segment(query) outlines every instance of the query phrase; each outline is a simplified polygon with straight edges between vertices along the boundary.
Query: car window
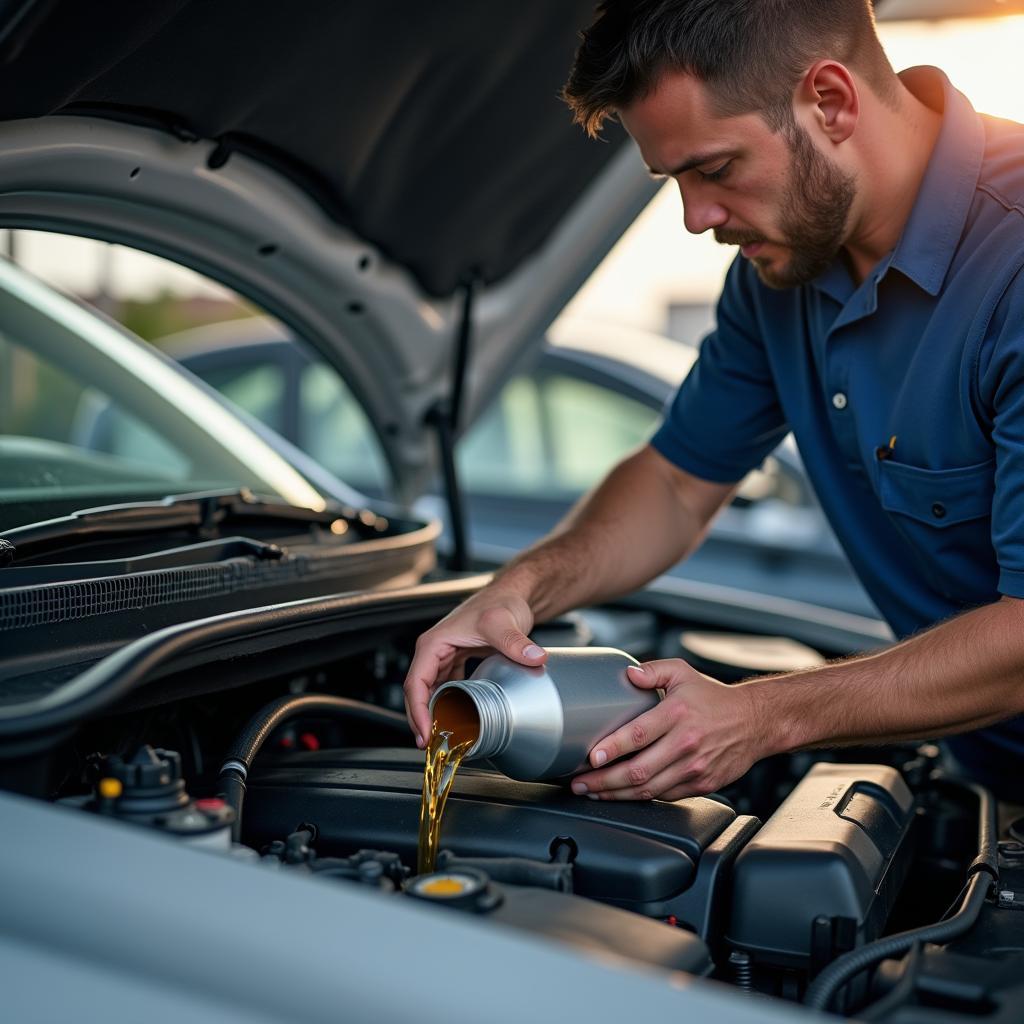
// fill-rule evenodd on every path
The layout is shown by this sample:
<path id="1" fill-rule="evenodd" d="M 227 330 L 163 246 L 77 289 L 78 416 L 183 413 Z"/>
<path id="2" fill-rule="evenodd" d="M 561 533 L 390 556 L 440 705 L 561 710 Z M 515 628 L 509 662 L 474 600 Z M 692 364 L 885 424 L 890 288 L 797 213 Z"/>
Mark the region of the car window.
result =
<path id="1" fill-rule="evenodd" d="M 391 495 L 394 488 L 382 447 L 366 413 L 338 373 L 292 335 L 284 325 L 220 283 L 173 262 L 129 247 L 49 232 L 16 231 L 18 262 L 62 290 L 67 290 L 177 360 L 242 409 L 292 442 L 345 482 L 370 495 Z"/>
<path id="2" fill-rule="evenodd" d="M 76 378 L 9 337 L 0 334 L 0 381 L 4 382 L 0 413 L 0 463 L 9 467 L 3 485 L 17 487 L 18 474 L 11 471 L 18 452 L 35 452 L 41 457 L 40 478 L 52 486 L 75 479 L 83 482 L 99 476 L 115 482 L 127 479 L 172 481 L 188 479 L 190 458 L 105 391 Z M 111 459 L 100 459 L 99 455 L 115 456 Z"/>
<path id="3" fill-rule="evenodd" d="M 321 508 L 324 498 L 295 470 L 223 407 L 173 366 L 119 328 L 0 259 L 0 520 L 7 528 L 33 521 L 32 502 L 69 501 L 73 508 L 185 491 L 247 487 L 259 493 L 282 496 L 296 504 Z"/>
<path id="4" fill-rule="evenodd" d="M 298 411 L 299 419 L 297 444 L 319 462 L 346 482 L 369 494 L 382 494 L 388 492 L 390 477 L 386 462 L 378 440 L 364 411 L 334 368 L 321 361 L 315 361 L 304 368 L 300 374 Z"/>
<path id="5" fill-rule="evenodd" d="M 531 496 L 543 493 L 551 475 L 549 454 L 546 450 L 541 422 L 541 398 L 537 380 L 527 376 L 515 376 L 503 387 L 491 405 L 460 442 L 457 452 L 457 463 L 462 483 L 469 492 L 488 494 L 516 494 Z"/>
<path id="6" fill-rule="evenodd" d="M 639 401 L 589 381 L 577 379 L 560 373 L 543 378 L 541 389 L 543 413 L 553 471 L 566 490 L 576 493 L 586 490 L 599 481 L 615 462 L 647 440 L 653 432 L 659 417 L 653 409 Z"/>
<path id="7" fill-rule="evenodd" d="M 661 417 L 652 404 L 645 403 L 602 384 L 563 373 L 541 373 L 514 377 L 459 445 L 458 462 L 463 486 L 471 494 L 542 499 L 573 499 L 597 484 L 616 462 L 645 442 L 653 433 Z M 745 478 L 736 495 L 740 506 L 770 499 L 795 507 L 807 503 L 799 473 L 771 456 Z"/>
<path id="8" fill-rule="evenodd" d="M 659 414 L 646 404 L 595 383 L 560 373 L 514 377 L 460 444 L 458 459 L 464 485 L 469 492 L 555 499 L 576 496 L 597 483 L 616 461 L 649 438 Z"/>
<path id="9" fill-rule="evenodd" d="M 196 372 L 209 384 L 231 401 L 280 433 L 285 433 L 286 374 L 283 367 L 266 362 L 244 367 L 218 367 Z"/>

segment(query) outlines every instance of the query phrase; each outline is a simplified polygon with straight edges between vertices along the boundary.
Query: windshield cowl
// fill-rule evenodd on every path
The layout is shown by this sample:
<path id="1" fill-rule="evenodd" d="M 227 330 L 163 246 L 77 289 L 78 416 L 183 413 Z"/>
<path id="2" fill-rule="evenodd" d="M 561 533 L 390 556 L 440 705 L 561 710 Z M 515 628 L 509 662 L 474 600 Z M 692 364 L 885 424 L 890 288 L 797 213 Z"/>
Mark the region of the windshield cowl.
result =
<path id="1" fill-rule="evenodd" d="M 307 542 L 322 534 L 336 539 L 345 537 L 353 539 L 384 535 L 390 531 L 389 520 L 369 510 L 333 504 L 319 511 L 292 505 L 277 498 L 261 497 L 245 490 L 169 495 L 157 501 L 123 503 L 79 510 L 68 515 L 5 531 L 0 552 L 0 566 L 25 565 L 55 553 L 67 554 L 68 550 L 100 541 L 109 544 L 144 538 L 148 546 L 165 547 L 160 535 L 190 535 L 199 541 L 215 539 L 245 528 L 258 532 L 305 534 Z M 264 558 L 281 556 L 277 545 L 251 540 L 252 552 Z"/>

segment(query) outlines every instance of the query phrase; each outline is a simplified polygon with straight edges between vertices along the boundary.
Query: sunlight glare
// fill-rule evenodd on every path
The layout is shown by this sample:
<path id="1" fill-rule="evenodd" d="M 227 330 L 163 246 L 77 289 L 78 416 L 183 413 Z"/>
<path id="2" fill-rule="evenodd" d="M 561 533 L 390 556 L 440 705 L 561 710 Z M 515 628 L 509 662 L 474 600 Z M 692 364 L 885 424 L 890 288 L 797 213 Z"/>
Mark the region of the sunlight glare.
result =
<path id="1" fill-rule="evenodd" d="M 920 64 L 931 64 L 941 68 L 956 87 L 968 97 L 979 112 L 1024 122 L 1024 93 L 1021 89 L 1018 76 L 1024 37 L 1024 14 L 994 19 L 949 20 L 940 22 L 886 23 L 879 25 L 879 34 L 893 66 L 898 70 Z"/>

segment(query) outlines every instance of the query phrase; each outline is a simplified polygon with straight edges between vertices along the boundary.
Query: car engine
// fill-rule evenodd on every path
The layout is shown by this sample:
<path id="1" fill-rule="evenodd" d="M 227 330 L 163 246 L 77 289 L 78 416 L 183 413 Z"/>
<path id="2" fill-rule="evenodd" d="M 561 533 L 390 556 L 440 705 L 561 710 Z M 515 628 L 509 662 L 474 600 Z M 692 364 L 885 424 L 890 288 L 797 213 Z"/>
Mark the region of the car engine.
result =
<path id="1" fill-rule="evenodd" d="M 514 782 L 478 762 L 464 765 L 454 782 L 443 823 L 437 871 L 414 875 L 424 755 L 412 746 L 400 706 L 400 686 L 410 649 L 406 635 L 398 634 L 298 672 L 269 673 L 255 683 L 230 685 L 195 667 L 158 690 L 143 690 L 82 728 L 73 744 L 51 745 L 34 757 L 57 803 L 71 811 L 104 816 L 279 872 L 308 875 L 325 885 L 353 885 L 471 918 L 482 926 L 515 929 L 601 958 L 725 982 L 746 991 L 876 1020 L 942 1022 L 1015 1012 L 1023 991 L 1012 965 L 1024 961 L 1024 844 L 998 832 L 996 801 L 986 789 L 943 773 L 939 748 L 931 744 L 782 755 L 762 762 L 724 792 L 672 802 L 588 801 L 559 784 Z M 568 627 L 562 622 L 537 639 L 565 643 Z"/>

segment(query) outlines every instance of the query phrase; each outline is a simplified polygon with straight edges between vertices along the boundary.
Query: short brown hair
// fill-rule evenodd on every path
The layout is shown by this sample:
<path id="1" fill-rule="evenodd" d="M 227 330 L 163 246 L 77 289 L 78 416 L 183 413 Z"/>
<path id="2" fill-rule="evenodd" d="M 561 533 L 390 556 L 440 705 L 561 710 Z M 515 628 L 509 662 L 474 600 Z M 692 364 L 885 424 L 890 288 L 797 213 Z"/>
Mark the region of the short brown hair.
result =
<path id="1" fill-rule="evenodd" d="M 618 109 L 649 94 L 664 71 L 675 70 L 691 74 L 707 84 L 719 113 L 726 115 L 758 111 L 774 131 L 792 127 L 792 94 L 803 73 L 818 59 L 831 57 L 861 72 L 877 95 L 893 104 L 897 81 L 875 31 L 872 0 L 601 0 L 595 21 L 585 30 L 563 96 L 573 112 L 575 121 L 596 138 L 605 119 Z"/>

